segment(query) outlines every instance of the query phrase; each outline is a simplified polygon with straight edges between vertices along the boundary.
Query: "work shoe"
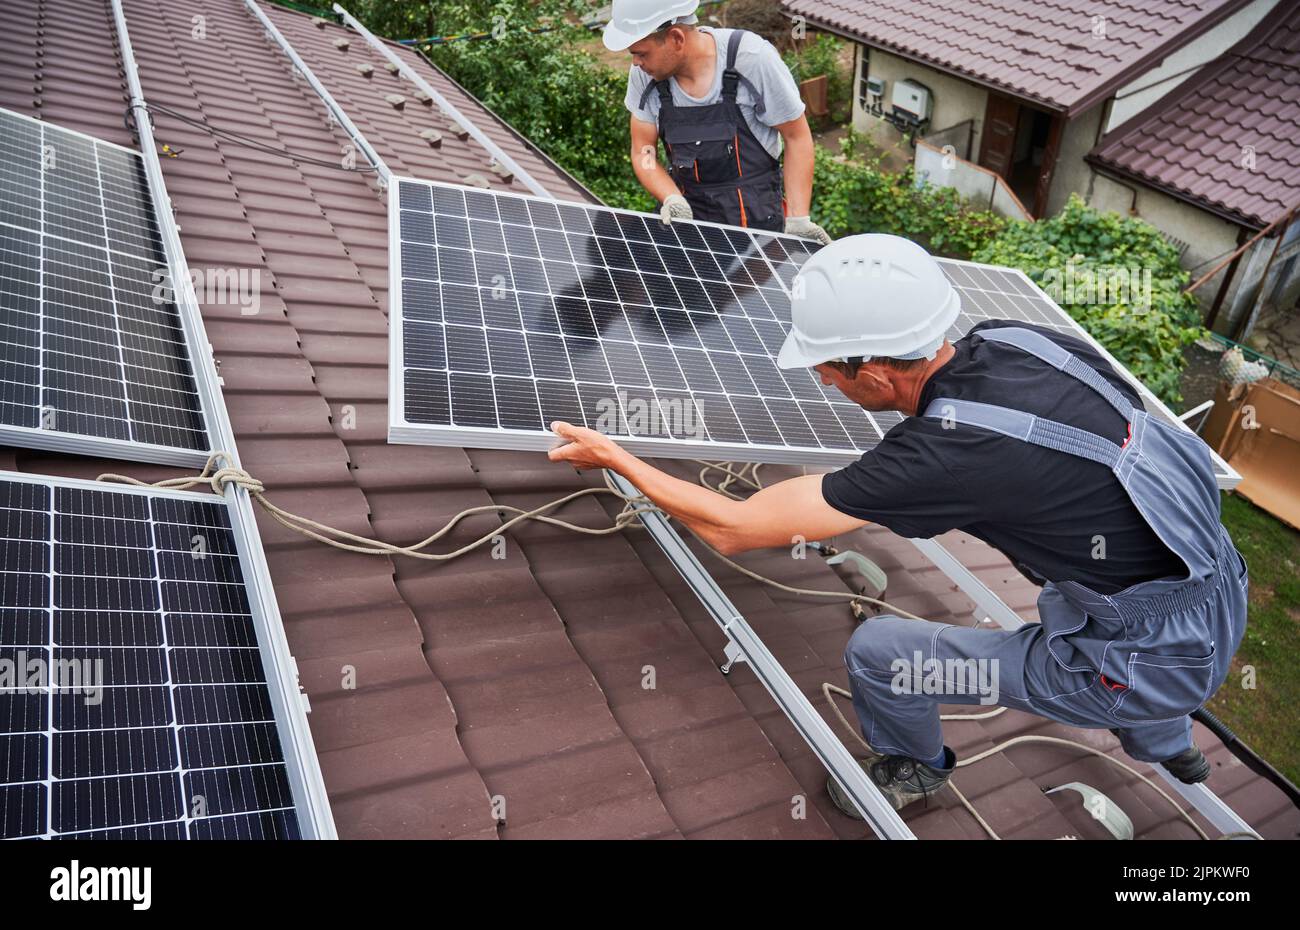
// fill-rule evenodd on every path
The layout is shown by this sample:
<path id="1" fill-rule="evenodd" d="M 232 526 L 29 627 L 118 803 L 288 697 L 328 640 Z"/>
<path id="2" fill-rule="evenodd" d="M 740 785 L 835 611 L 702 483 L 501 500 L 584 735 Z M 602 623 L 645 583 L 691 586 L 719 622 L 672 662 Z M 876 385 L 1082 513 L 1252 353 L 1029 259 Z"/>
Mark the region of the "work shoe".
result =
<path id="1" fill-rule="evenodd" d="M 1199 748 L 1194 745 L 1187 750 L 1160 763 L 1166 770 L 1180 781 L 1186 784 L 1194 784 L 1207 780 L 1211 770 L 1208 761 Z M 1118 728 L 1110 728 L 1110 732 L 1118 738 L 1121 736 Z"/>
<path id="2" fill-rule="evenodd" d="M 1210 773 L 1210 767 L 1208 761 L 1198 747 L 1194 746 L 1180 754 L 1162 762 L 1163 767 L 1180 781 L 1186 784 L 1195 784 L 1206 780 Z"/>
<path id="3" fill-rule="evenodd" d="M 936 768 L 906 756 L 876 756 L 859 762 L 873 782 L 897 811 L 906 805 L 934 794 L 947 783 L 955 767 L 955 754 L 945 745 L 944 750 L 947 768 Z M 829 777 L 827 784 L 828 793 L 832 801 L 841 812 L 854 819 L 862 820 L 848 796 L 833 777 Z"/>

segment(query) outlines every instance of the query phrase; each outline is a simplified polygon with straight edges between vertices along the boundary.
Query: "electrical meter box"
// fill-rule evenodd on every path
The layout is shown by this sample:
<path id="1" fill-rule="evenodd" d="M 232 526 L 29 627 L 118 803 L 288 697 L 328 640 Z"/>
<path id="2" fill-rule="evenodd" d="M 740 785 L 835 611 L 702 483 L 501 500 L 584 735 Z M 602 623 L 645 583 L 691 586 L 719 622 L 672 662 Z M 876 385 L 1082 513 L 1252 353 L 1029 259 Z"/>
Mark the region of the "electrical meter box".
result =
<path id="1" fill-rule="evenodd" d="M 866 88 L 868 93 L 877 97 L 882 97 L 885 90 L 885 82 L 883 79 L 871 77 L 866 79 Z"/>
<path id="2" fill-rule="evenodd" d="M 909 80 L 894 81 L 891 98 L 891 105 L 896 112 L 905 116 L 915 123 L 919 123 L 928 120 L 931 115 L 932 101 L 930 91 L 919 83 Z"/>

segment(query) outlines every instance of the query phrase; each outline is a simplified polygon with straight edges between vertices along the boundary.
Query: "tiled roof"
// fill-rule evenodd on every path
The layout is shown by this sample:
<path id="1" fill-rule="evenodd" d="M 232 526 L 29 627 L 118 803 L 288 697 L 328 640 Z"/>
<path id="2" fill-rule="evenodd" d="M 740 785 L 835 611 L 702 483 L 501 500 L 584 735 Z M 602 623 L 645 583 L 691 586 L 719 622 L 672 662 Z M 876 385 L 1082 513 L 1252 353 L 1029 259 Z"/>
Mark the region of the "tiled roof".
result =
<path id="1" fill-rule="evenodd" d="M 536 523 L 511 532 L 502 561 L 483 551 L 439 565 L 341 552 L 291 533 L 259 513 L 259 527 L 287 636 L 311 700 L 310 724 L 341 837 L 696 837 L 859 838 L 869 831 L 833 811 L 823 788 L 826 773 L 746 665 L 721 677 L 723 634 L 644 532 L 590 538 Z M 158 114 L 158 137 L 183 151 L 162 163 L 191 267 L 256 267 L 263 271 L 262 312 L 247 317 L 231 306 L 202 306 L 244 466 L 265 482 L 276 504 L 342 529 L 395 541 L 419 539 L 464 507 L 493 503 L 530 508 L 598 480 L 530 454 L 387 444 L 387 250 L 384 202 L 365 176 L 289 161 L 221 140 Z M 346 140 L 238 0 L 125 0 L 146 98 L 274 146 L 329 158 Z M 0 105 L 130 144 L 107 4 L 65 0 L 22 0 L 0 9 Z M 1129 812 L 1140 836 L 1189 836 L 1190 831 L 1156 795 L 1112 766 L 1074 751 L 1025 745 L 960 771 L 956 782 L 1003 836 L 1100 835 L 1092 817 L 1044 787 L 1078 779 L 1103 789 Z M 270 6 L 265 7 L 394 168 L 445 181 L 484 167 L 486 156 L 468 143 L 426 152 L 413 141 L 430 116 L 411 103 L 398 115 L 383 101 L 387 71 L 363 79 L 350 64 L 363 48 L 355 35 L 346 56 L 331 44 L 343 31 Z M 845 606 L 791 597 L 736 575 L 702 555 L 739 608 L 822 713 L 821 682 L 848 684 L 840 656 L 855 624 Z M 889 572 L 888 597 L 902 609 L 968 624 L 974 605 L 906 541 L 873 527 L 837 541 L 861 550 Z M 1300 814 L 1198 727 L 1198 737 L 1216 765 L 1211 784 L 1266 836 L 1293 836 Z M 1108 731 L 1082 732 L 1010 711 L 988 721 L 948 724 L 948 741 L 961 753 L 1021 732 L 1069 736 L 1123 757 Z M 558 197 L 582 197 L 581 191 L 425 62 L 416 65 Z M 949 536 L 955 552 L 1014 607 L 1032 619 L 1035 589 L 994 550 L 960 534 Z M 153 481 L 174 471 L 30 450 L 0 448 L 0 468 L 88 477 L 113 469 Z M 816 556 L 798 562 L 779 549 L 747 558 L 752 567 L 792 584 L 841 591 L 846 582 Z M 947 793 L 904 817 L 921 837 L 981 837 L 974 819 Z M 616 504 L 587 497 L 563 514 L 593 526 L 607 524 Z M 462 524 L 446 543 L 466 543 L 499 522 L 485 515 Z M 206 40 L 192 38 L 192 16 L 206 16 Z M 806 818 L 792 817 L 792 797 L 810 798 Z M 506 823 L 498 824 L 490 798 L 504 798 Z M 642 688 L 645 666 L 655 666 L 656 688 Z"/>
<path id="2" fill-rule="evenodd" d="M 1262 229 L 1300 203 L 1300 1 L 1282 0 L 1246 38 L 1163 98 L 1113 131 L 1087 157 L 1093 164 L 1157 188 L 1247 226 Z"/>
<path id="3" fill-rule="evenodd" d="M 1145 69 L 1245 5 L 1248 0 L 1155 0 L 1145 3 L 1128 0 L 1103 0 L 1083 5 L 1065 0 L 872 0 L 782 0 L 788 13 L 805 17 L 810 24 L 842 34 L 1072 116 L 1096 104 Z"/>

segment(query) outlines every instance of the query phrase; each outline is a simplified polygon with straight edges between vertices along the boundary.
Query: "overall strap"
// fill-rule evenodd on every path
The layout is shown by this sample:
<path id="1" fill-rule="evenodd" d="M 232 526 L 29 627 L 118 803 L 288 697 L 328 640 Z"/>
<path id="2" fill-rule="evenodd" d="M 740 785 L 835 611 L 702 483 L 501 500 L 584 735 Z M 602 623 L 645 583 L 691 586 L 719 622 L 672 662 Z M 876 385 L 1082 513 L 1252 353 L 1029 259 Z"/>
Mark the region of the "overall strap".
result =
<path id="1" fill-rule="evenodd" d="M 1038 332 L 1018 327 L 1003 327 L 984 330 L 974 334 L 981 338 L 1014 346 L 1038 358 L 1087 385 L 1100 395 L 1127 421 L 1133 420 L 1134 408 L 1130 401 L 1093 368 L 1067 350 Z"/>
<path id="2" fill-rule="evenodd" d="M 646 103 L 652 93 L 657 91 L 660 99 L 661 108 L 673 106 L 671 90 L 668 80 L 651 81 L 644 89 L 638 104 L 638 109 L 644 112 Z"/>
<path id="3" fill-rule="evenodd" d="M 941 397 L 933 400 L 927 407 L 923 416 L 949 423 L 980 427 L 1026 442 L 1097 462 L 1113 469 L 1118 463 L 1122 450 L 1121 446 L 1085 430 L 1018 410 L 972 401 Z"/>
<path id="4" fill-rule="evenodd" d="M 739 48 L 746 34 L 746 30 L 734 29 L 729 37 L 727 46 L 726 65 L 723 75 L 721 96 L 723 100 L 735 104 L 737 97 L 738 86 L 742 84 L 748 89 L 754 102 L 755 113 L 762 113 L 765 109 L 766 103 L 752 83 L 739 72 L 735 66 Z"/>

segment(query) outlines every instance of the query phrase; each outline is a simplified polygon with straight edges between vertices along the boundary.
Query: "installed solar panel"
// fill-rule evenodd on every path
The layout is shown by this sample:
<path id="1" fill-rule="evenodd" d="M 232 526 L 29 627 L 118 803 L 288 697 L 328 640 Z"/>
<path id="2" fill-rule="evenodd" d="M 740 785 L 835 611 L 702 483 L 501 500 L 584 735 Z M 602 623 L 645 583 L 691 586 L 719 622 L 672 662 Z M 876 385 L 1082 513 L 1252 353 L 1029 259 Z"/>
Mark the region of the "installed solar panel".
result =
<path id="1" fill-rule="evenodd" d="M 636 453 L 668 457 L 706 457 L 779 463 L 836 465 L 855 460 L 903 418 L 895 412 L 867 413 L 806 370 L 780 371 L 774 361 L 790 325 L 790 286 L 799 267 L 817 246 L 807 240 L 702 223 L 664 223 L 641 214 L 399 178 L 390 204 L 391 340 L 389 439 L 398 442 L 541 450 L 554 443 L 546 424 L 558 418 L 602 430 Z M 1019 271 L 941 259 L 941 265 L 962 295 L 963 312 L 948 334 L 956 340 L 985 318 L 1023 320 L 1091 338 Z M 1173 421 L 1171 414 L 1143 389 L 1152 411 Z"/>
<path id="2" fill-rule="evenodd" d="M 140 154 L 0 109 L 0 440 L 11 444 L 179 464 L 202 463 L 211 446 L 182 321 L 167 284 L 167 261 L 159 236 Z"/>
<path id="3" fill-rule="evenodd" d="M 59 482 L 0 472 L 0 790 L 0 838 L 297 838 L 301 831 L 257 639 L 243 559 L 225 502 L 207 495 L 147 490 L 104 490 L 87 482 Z"/>

